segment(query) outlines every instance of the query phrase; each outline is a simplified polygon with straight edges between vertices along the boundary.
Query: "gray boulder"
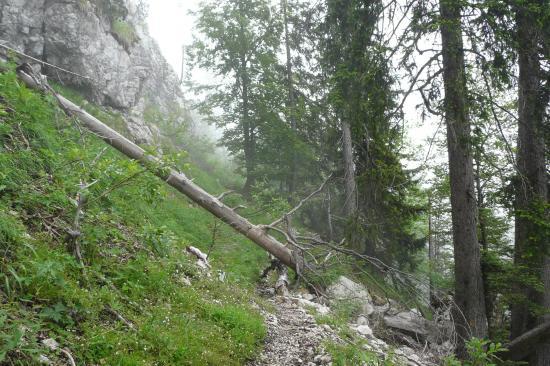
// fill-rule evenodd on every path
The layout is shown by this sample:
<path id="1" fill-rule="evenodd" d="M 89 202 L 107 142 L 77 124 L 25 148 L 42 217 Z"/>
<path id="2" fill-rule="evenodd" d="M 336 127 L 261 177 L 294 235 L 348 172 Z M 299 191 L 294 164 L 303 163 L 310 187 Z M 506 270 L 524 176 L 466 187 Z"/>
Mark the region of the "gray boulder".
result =
<path id="1" fill-rule="evenodd" d="M 144 115 L 159 113 L 172 116 L 180 123 L 189 118 L 187 112 L 183 110 L 185 105 L 178 78 L 161 54 L 159 47 L 149 34 L 134 0 L 109 0 L 98 5 L 93 2 L 78 0 L 7 0 L 0 2 L 0 40 L 16 50 L 87 77 L 83 78 L 49 68 L 43 69 L 52 80 L 60 82 L 77 90 L 94 102 L 107 107 L 111 107 L 123 114 L 126 124 L 127 133 L 137 141 L 150 142 L 158 132 L 158 127 L 147 121 Z"/>
<path id="2" fill-rule="evenodd" d="M 340 276 L 335 283 L 328 287 L 326 291 L 331 300 L 348 301 L 354 301 L 360 303 L 362 307 L 362 314 L 370 315 L 375 311 L 372 303 L 372 299 L 366 287 L 361 284 L 355 282 L 344 276 Z"/>
<path id="3" fill-rule="evenodd" d="M 411 334 L 424 339 L 428 336 L 428 321 L 421 316 L 411 311 L 401 312 L 396 315 L 388 315 L 384 316 L 383 320 L 386 327 L 395 329 L 399 331 Z"/>

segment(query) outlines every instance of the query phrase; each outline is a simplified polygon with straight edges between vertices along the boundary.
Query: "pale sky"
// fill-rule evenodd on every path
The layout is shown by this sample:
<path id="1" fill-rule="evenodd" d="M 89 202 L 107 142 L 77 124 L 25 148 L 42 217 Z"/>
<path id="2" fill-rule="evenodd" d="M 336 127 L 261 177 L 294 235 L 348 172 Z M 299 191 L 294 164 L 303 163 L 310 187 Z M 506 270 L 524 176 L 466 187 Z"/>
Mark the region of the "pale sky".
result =
<path id="1" fill-rule="evenodd" d="M 194 21 L 192 16 L 188 15 L 188 10 L 195 10 L 201 0 L 149 0 L 149 17 L 148 22 L 150 34 L 156 39 L 165 57 L 174 68 L 179 75 L 181 68 L 182 46 L 191 44 L 192 40 L 193 23 Z"/>

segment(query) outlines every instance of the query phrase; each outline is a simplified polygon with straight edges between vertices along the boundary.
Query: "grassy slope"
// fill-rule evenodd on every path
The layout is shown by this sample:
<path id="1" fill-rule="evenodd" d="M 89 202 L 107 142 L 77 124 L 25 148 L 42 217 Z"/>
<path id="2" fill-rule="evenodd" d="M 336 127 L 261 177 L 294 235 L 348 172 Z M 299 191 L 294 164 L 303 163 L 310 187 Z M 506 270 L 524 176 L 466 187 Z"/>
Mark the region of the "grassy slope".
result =
<path id="1" fill-rule="evenodd" d="M 75 128 L 75 121 L 67 118 L 56 108 L 53 100 L 21 87 L 13 72 L 0 74 L 0 252 L 0 364 L 33 364 L 40 353 L 59 360 L 65 356 L 49 352 L 39 341 L 51 337 L 70 350 L 79 364 L 131 365 L 194 364 L 228 365 L 239 364 L 255 353 L 265 334 L 262 318 L 250 304 L 253 282 L 267 259 L 263 251 L 225 227 L 219 231 L 212 253 L 214 265 L 227 272 L 227 282 L 201 278 L 184 252 L 185 245 L 193 245 L 207 251 L 212 239 L 213 217 L 184 199 L 135 164 L 127 161 L 110 148 L 101 153 L 105 146 L 98 138 Z M 81 240 L 85 265 L 81 266 L 69 253 L 66 233 L 73 220 L 75 208 L 73 202 L 80 180 L 96 183 L 85 192 L 88 200 L 81 230 Z M 215 179 L 192 167 L 188 174 L 197 177 L 197 182 L 218 193 L 224 190 Z M 133 330 L 113 313 L 118 314 L 134 325 Z M 117 120 L 94 110 L 115 125 Z M 191 279 L 191 286 L 185 284 L 185 277 Z"/>

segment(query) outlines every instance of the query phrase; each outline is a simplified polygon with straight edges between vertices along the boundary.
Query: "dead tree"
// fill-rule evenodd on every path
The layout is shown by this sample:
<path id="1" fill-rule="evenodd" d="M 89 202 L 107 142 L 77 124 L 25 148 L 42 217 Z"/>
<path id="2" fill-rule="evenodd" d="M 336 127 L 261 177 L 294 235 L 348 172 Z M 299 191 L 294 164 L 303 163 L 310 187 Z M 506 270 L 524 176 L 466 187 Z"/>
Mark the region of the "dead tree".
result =
<path id="1" fill-rule="evenodd" d="M 106 125 L 69 100 L 58 94 L 49 87 L 43 77 L 34 75 L 24 71 L 21 67 L 18 72 L 19 78 L 30 88 L 53 93 L 60 106 L 67 114 L 77 117 L 83 125 L 110 145 L 128 157 L 139 162 L 154 174 L 171 186 L 211 213 L 267 251 L 291 269 L 297 270 L 300 261 L 295 253 L 282 243 L 267 233 L 267 228 L 253 224 L 204 190 L 189 179 L 186 175 L 171 168 L 165 166 L 159 158 L 148 154 L 140 147 Z"/>

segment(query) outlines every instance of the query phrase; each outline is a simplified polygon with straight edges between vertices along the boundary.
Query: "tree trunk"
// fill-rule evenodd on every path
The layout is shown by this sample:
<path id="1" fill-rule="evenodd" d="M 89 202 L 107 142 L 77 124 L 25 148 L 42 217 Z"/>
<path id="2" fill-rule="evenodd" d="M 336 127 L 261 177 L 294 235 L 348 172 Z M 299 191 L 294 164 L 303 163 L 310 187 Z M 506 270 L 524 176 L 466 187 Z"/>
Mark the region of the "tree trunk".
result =
<path id="1" fill-rule="evenodd" d="M 353 149 L 350 125 L 346 122 L 342 122 L 343 144 L 344 173 L 345 195 L 344 210 L 346 215 L 351 218 L 355 216 L 357 212 L 357 189 L 355 179 L 355 165 L 353 159 Z"/>
<path id="2" fill-rule="evenodd" d="M 357 231 L 357 220 L 358 202 L 357 189 L 355 177 L 355 166 L 353 158 L 353 145 L 350 126 L 347 122 L 342 122 L 343 142 L 344 174 L 345 195 L 344 208 L 345 214 L 349 221 L 348 232 L 350 246 L 358 252 L 361 253 L 365 253 L 366 248 L 362 243 Z"/>
<path id="3" fill-rule="evenodd" d="M 297 127 L 295 111 L 295 98 L 293 82 L 292 60 L 291 55 L 290 40 L 288 18 L 288 4 L 287 0 L 281 0 L 282 4 L 284 27 L 286 58 L 286 72 L 288 93 L 286 106 L 291 128 L 295 138 L 297 137 Z M 296 189 L 297 173 L 296 165 L 297 155 L 293 146 L 291 146 L 291 159 L 290 163 L 288 181 L 287 183 L 289 195 L 289 201 L 292 201 L 292 195 Z"/>
<path id="4" fill-rule="evenodd" d="M 543 4 L 539 1 L 527 1 L 518 6 L 516 13 L 519 68 L 518 91 L 518 134 L 517 163 L 519 179 L 516 196 L 515 254 L 514 259 L 517 267 L 528 271 L 534 269 L 539 272 L 531 273 L 536 277 L 540 276 L 544 285 L 544 293 L 542 294 L 532 287 L 525 284 L 518 284 L 518 290 L 527 300 L 512 305 L 511 337 L 516 338 L 545 320 L 543 315 L 538 320 L 529 309 L 528 302 L 534 302 L 546 309 L 550 308 L 550 262 L 548 257 L 549 241 L 538 221 L 548 219 L 548 213 L 537 213 L 536 207 L 548 202 L 544 131 L 544 112 L 548 102 L 540 99 L 543 95 L 542 78 L 538 50 L 538 45 L 541 40 L 541 33 L 535 8 Z M 547 341 L 537 346 L 530 360 L 530 364 L 540 366 L 550 364 L 550 345 Z"/>
<path id="5" fill-rule="evenodd" d="M 244 143 L 243 148 L 246 172 L 246 180 L 243 189 L 243 195 L 249 197 L 256 180 L 255 169 L 256 164 L 255 159 L 256 152 L 254 130 L 252 122 L 250 118 L 250 102 L 249 97 L 250 79 L 248 65 L 247 54 L 242 50 L 239 55 L 239 73 L 237 77 L 242 89 L 241 100 L 241 123 Z M 243 24 L 241 22 L 240 27 L 240 36 L 244 41 L 246 32 Z M 243 3 L 239 1 L 239 13 L 244 19 L 245 15 L 245 12 L 243 8 Z"/>
<path id="6" fill-rule="evenodd" d="M 524 333 L 520 336 L 512 340 L 509 344 L 505 345 L 507 351 L 503 351 L 498 354 L 499 357 L 505 360 L 521 361 L 534 352 L 537 346 L 538 345 L 548 341 L 550 337 L 550 321 L 548 321 L 539 325 L 532 329 Z M 544 364 L 537 364 L 540 365 L 548 365 L 548 363 Z"/>
<path id="7" fill-rule="evenodd" d="M 478 224 L 479 227 L 480 241 L 482 252 L 481 256 L 482 260 L 482 264 L 481 268 L 482 272 L 483 285 L 485 294 L 485 306 L 488 326 L 489 334 L 491 331 L 491 323 L 494 306 L 492 297 L 490 292 L 489 277 L 490 268 L 488 256 L 488 247 L 487 228 L 484 216 L 485 201 L 481 181 L 481 147 L 476 147 L 475 159 L 475 182 L 477 194 Z"/>
<path id="8" fill-rule="evenodd" d="M 78 106 L 62 96 L 54 93 L 59 104 L 69 115 L 78 117 L 85 127 L 101 138 L 110 145 L 128 157 L 139 162 L 168 184 L 226 223 L 239 232 L 270 253 L 284 264 L 295 271 L 297 267 L 296 258 L 291 250 L 271 236 L 261 227 L 254 225 L 198 186 L 183 174 L 172 169 L 168 169 L 156 158 L 146 153 L 143 149 L 86 112 Z M 37 83 L 34 78 L 23 72 L 18 72 L 19 77 L 31 88 L 43 90 L 43 86 Z"/>
<path id="9" fill-rule="evenodd" d="M 429 304 L 437 304 L 437 295 L 435 292 L 435 287 L 433 281 L 433 277 L 435 273 L 436 250 L 435 243 L 433 239 L 432 206 L 432 200 L 430 195 L 428 202 L 429 207 L 428 210 L 428 248 L 429 270 Z"/>
<path id="10" fill-rule="evenodd" d="M 246 181 L 243 190 L 244 195 L 248 197 L 255 183 L 255 153 L 254 132 L 250 121 L 249 88 L 250 83 L 247 71 L 246 59 L 243 55 L 241 62 L 241 74 L 242 96 L 242 112 L 241 119 L 244 141 L 244 155 L 246 171 Z"/>
<path id="11" fill-rule="evenodd" d="M 468 113 L 464 55 L 461 24 L 461 10 L 460 3 L 453 0 L 440 0 L 442 46 L 445 98 L 444 102 L 447 131 L 447 138 L 451 195 L 455 283 L 455 300 L 457 307 L 455 317 L 458 340 L 457 352 L 460 358 L 466 356 L 465 341 L 472 336 L 482 338 L 487 336 L 487 321 L 485 310 L 484 292 L 481 271 L 480 249 L 477 237 L 477 210 L 475 196 L 470 135 L 470 123 Z"/>

